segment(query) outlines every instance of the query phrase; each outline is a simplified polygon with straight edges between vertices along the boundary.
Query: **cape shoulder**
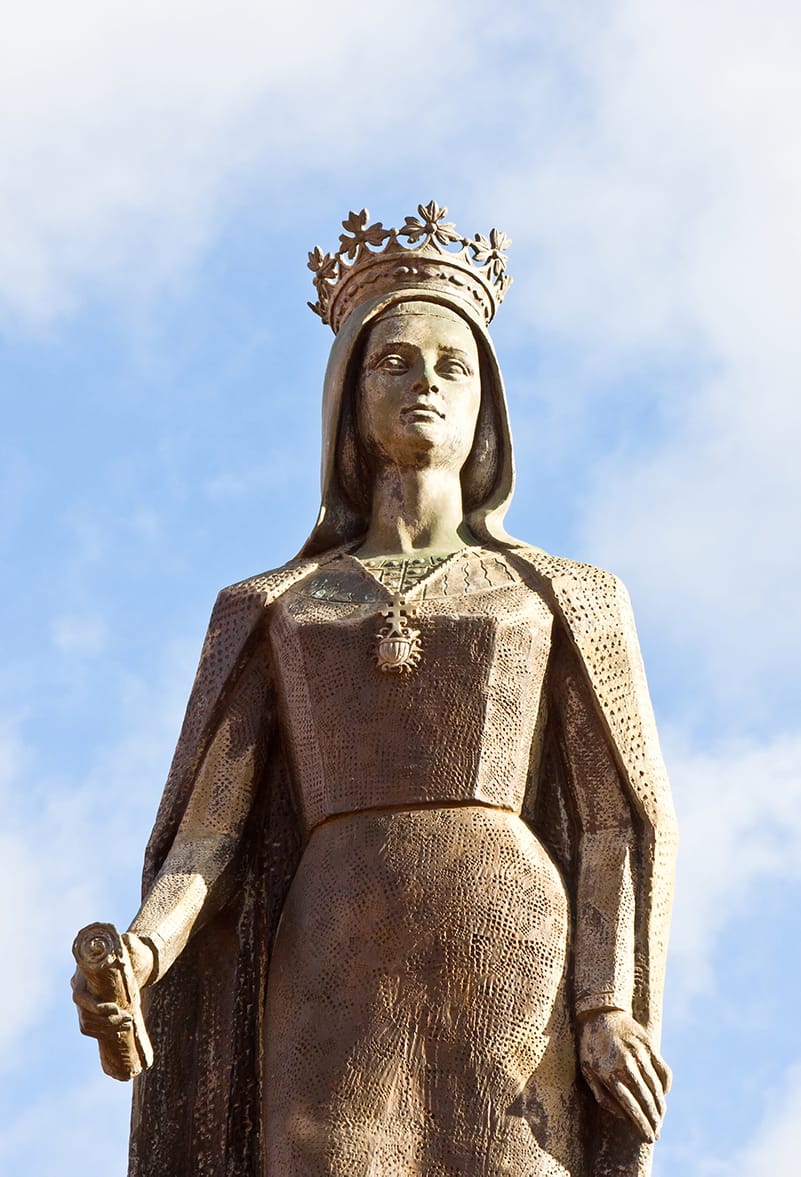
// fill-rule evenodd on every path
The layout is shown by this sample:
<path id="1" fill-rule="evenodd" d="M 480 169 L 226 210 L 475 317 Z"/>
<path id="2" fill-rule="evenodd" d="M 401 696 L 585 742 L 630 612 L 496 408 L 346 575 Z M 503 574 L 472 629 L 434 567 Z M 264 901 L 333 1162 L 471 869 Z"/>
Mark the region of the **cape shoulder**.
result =
<path id="1" fill-rule="evenodd" d="M 589 594 L 597 594 L 601 600 L 612 600 L 620 592 L 628 602 L 626 591 L 621 580 L 612 573 L 599 567 L 549 553 L 535 546 L 519 542 L 509 549 L 511 553 L 519 555 L 535 568 L 549 582 L 565 582 L 581 588 Z"/>
<path id="2" fill-rule="evenodd" d="M 548 554 L 539 549 L 522 545 L 512 550 L 535 569 L 547 586 L 553 607 L 561 619 L 583 666 L 611 740 L 639 811 L 652 826 L 659 827 L 664 837 L 676 827 L 673 808 L 628 592 L 620 579 L 604 569 Z"/>
<path id="3" fill-rule="evenodd" d="M 143 893 L 147 893 L 171 845 L 187 803 L 193 783 L 214 730 L 215 720 L 240 669 L 247 659 L 253 636 L 259 631 L 264 612 L 283 592 L 318 566 L 321 559 L 295 559 L 280 567 L 251 577 L 222 589 L 217 596 L 202 649 L 198 668 L 152 833 L 146 849 L 142 883 Z"/>

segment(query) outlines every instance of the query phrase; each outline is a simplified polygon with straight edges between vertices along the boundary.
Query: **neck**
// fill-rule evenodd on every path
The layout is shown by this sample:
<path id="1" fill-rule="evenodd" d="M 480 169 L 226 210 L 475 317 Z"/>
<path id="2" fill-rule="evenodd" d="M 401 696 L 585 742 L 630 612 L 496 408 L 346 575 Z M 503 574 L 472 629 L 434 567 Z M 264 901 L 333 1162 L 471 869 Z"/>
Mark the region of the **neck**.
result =
<path id="1" fill-rule="evenodd" d="M 379 470 L 375 478 L 370 525 L 358 555 L 365 557 L 384 555 L 432 555 L 449 553 L 470 545 L 471 538 L 464 522 L 461 484 L 458 472 L 439 468 L 407 469 L 390 467 Z"/>

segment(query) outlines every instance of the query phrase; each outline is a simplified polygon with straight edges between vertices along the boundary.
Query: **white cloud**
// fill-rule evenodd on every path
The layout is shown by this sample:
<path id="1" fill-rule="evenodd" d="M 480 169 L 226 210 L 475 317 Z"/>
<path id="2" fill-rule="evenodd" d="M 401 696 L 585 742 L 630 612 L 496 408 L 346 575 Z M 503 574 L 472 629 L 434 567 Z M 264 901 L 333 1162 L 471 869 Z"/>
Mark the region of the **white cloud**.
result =
<path id="1" fill-rule="evenodd" d="M 29 751 L 25 745 L 20 732 L 20 721 L 17 717 L 9 716 L 0 721 L 0 789 L 7 790 L 17 781 L 30 762 Z"/>
<path id="2" fill-rule="evenodd" d="M 599 464 L 583 523 L 588 550 L 622 574 L 635 591 L 642 616 L 665 643 L 684 650 L 690 674 L 703 668 L 703 688 L 716 697 L 729 700 L 747 725 L 772 710 L 779 723 L 795 723 L 787 680 L 797 676 L 801 644 L 801 604 L 797 589 L 801 573 L 801 548 L 797 523 L 801 497 L 801 470 L 797 458 L 798 407 L 781 414 L 772 412 L 761 380 L 747 391 L 754 420 L 721 411 L 718 420 L 700 428 L 692 419 L 652 456 L 620 455 Z M 710 412 L 709 401 L 718 389 L 700 386 L 694 391 Z M 743 380 L 733 373 L 724 382 L 734 398 Z M 778 379 L 786 392 L 794 378 L 789 371 Z M 688 698 L 683 707 L 697 707 L 697 701 Z M 766 416 L 759 420 L 760 402 Z"/>
<path id="3" fill-rule="evenodd" d="M 686 999 L 714 985 L 717 939 L 728 921 L 737 917 L 756 885 L 779 878 L 791 883 L 801 881 L 801 736 L 779 738 L 767 745 L 735 741 L 711 754 L 688 750 L 675 736 L 667 741 L 668 759 L 680 823 L 680 852 L 677 892 L 671 936 L 671 991 L 675 999 Z"/>
<path id="4" fill-rule="evenodd" d="M 681 0 L 666 9 L 635 0 L 617 0 L 601 13 L 577 4 L 564 6 L 561 73 L 552 73 L 545 96 L 538 81 L 522 96 L 529 104 L 514 127 L 521 142 L 497 178 L 498 208 L 509 209 L 540 253 L 545 270 L 524 275 L 525 299 L 537 324 L 589 338 L 604 355 L 651 342 L 662 348 L 685 347 L 699 328 L 732 354 L 742 347 L 750 355 L 754 334 L 797 357 L 800 345 L 786 323 L 771 316 L 772 307 L 792 305 L 801 285 L 800 245 L 794 229 L 801 168 L 794 113 L 801 98 L 801 84 L 791 48 L 801 34 L 801 15 L 792 1 L 714 0 L 702 6 Z M 536 157 L 521 150 L 532 126 L 538 147 Z"/>
<path id="5" fill-rule="evenodd" d="M 426 136 L 426 120 L 408 118 L 410 97 L 419 113 L 454 72 L 466 79 L 474 58 L 455 4 L 439 5 L 436 36 L 430 28 L 430 5 L 410 0 L 400 18 L 392 5 L 377 3 L 368 12 L 355 0 L 334 6 L 317 0 L 302 0 L 289 6 L 265 5 L 258 0 L 143 2 L 134 6 L 108 5 L 98 0 L 77 0 L 68 7 L 43 0 L 16 8 L 5 20 L 0 59 L 0 307 L 22 318 L 47 318 L 71 308 L 94 288 L 121 290 L 130 298 L 181 271 L 207 244 L 220 216 L 231 214 L 232 180 L 244 186 L 256 174 L 273 190 L 276 204 L 291 200 L 286 188 L 309 170 L 321 176 L 363 156 L 367 145 L 391 155 L 393 138 Z M 437 130 L 443 131 L 445 112 L 437 103 Z"/>

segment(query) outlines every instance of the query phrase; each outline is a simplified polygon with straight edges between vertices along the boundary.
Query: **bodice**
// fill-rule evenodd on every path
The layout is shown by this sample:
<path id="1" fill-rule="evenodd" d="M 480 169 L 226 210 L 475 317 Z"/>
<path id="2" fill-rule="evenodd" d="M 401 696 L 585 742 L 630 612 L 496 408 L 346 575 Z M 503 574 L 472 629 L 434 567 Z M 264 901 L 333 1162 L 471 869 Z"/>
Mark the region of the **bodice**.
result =
<path id="1" fill-rule="evenodd" d="M 269 630 L 278 686 L 282 724 L 301 815 L 307 830 L 336 814 L 430 803 L 476 802 L 520 812 L 530 769 L 538 756 L 543 716 L 543 685 L 551 646 L 552 614 L 544 599 L 502 553 L 468 548 L 441 564 L 426 578 L 395 594 L 353 556 L 342 556 L 293 586 L 274 604 Z M 413 634 L 416 654 L 405 666 L 391 666 L 379 653 L 379 640 L 391 632 Z"/>

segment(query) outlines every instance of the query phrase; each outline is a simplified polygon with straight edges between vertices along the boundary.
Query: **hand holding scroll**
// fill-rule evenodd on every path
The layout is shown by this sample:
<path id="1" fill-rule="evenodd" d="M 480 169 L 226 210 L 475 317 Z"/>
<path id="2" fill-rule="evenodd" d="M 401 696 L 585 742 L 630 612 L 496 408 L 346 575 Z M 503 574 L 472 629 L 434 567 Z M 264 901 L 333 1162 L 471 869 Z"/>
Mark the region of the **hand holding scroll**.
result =
<path id="1" fill-rule="evenodd" d="M 148 945 L 133 933 L 119 934 L 111 924 L 91 924 L 78 933 L 73 946 L 73 952 L 78 966 L 72 979 L 73 999 L 78 1008 L 81 1033 L 98 1039 L 102 1068 L 108 1074 L 122 1081 L 130 1079 L 152 1064 L 153 1053 L 141 1013 L 140 990 L 153 970 L 153 954 Z"/>

